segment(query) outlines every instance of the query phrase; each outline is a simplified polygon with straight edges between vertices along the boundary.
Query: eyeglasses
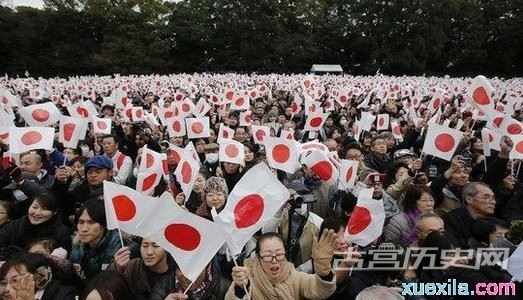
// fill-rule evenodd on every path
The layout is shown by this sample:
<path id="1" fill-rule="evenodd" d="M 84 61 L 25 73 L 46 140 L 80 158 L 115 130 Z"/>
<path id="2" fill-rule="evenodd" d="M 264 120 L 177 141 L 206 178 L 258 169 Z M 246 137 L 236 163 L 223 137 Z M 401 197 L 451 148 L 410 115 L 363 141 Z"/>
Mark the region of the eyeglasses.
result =
<path id="1" fill-rule="evenodd" d="M 278 253 L 280 254 L 270 255 L 260 256 L 260 257 L 263 262 L 270 263 L 274 261 L 272 260 L 277 260 L 275 261 L 280 262 L 284 260 L 285 258 L 285 253 Z"/>

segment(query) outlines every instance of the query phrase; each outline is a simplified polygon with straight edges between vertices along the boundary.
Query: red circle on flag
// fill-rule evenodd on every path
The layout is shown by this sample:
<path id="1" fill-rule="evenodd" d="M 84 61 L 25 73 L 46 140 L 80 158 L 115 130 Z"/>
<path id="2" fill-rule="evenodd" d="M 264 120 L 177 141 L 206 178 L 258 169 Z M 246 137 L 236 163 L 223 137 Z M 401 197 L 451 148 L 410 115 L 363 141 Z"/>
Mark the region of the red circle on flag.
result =
<path id="1" fill-rule="evenodd" d="M 182 182 L 185 184 L 189 184 L 191 180 L 192 176 L 192 168 L 190 164 L 186 161 L 184 161 L 182 165 L 181 173 L 182 177 Z"/>
<path id="2" fill-rule="evenodd" d="M 378 123 L 381 128 L 383 126 L 385 121 L 383 117 L 382 116 L 379 120 L 379 123 Z"/>
<path id="3" fill-rule="evenodd" d="M 264 199 L 258 194 L 251 194 L 242 198 L 236 205 L 234 209 L 235 224 L 239 228 L 246 228 L 251 226 L 255 224 L 259 221 L 263 214 L 264 210 Z"/>
<path id="4" fill-rule="evenodd" d="M 125 112 L 126 116 L 130 119 L 132 119 L 132 109 L 127 109 Z"/>
<path id="5" fill-rule="evenodd" d="M 125 96 L 121 98 L 121 102 L 124 107 L 127 106 L 128 102 L 128 100 L 127 96 Z"/>
<path id="6" fill-rule="evenodd" d="M 149 168 L 153 166 L 154 162 L 154 156 L 152 154 L 148 153 L 146 155 L 146 168 Z"/>
<path id="7" fill-rule="evenodd" d="M 309 80 L 305 80 L 304 82 L 304 86 L 307 88 L 309 88 L 311 84 L 311 81 Z"/>
<path id="8" fill-rule="evenodd" d="M 515 150 L 519 153 L 522 153 L 523 155 L 523 141 L 521 141 L 515 146 Z"/>
<path id="9" fill-rule="evenodd" d="M 190 105 L 186 103 L 183 103 L 182 106 L 182 111 L 187 112 L 191 111 L 190 110 Z"/>
<path id="10" fill-rule="evenodd" d="M 499 127 L 501 124 L 503 120 L 503 117 L 498 117 L 494 118 L 493 122 L 495 126 L 495 127 L 499 128 Z"/>
<path id="11" fill-rule="evenodd" d="M 517 135 L 521 133 L 522 131 L 522 129 L 520 125 L 518 124 L 510 124 L 507 128 L 507 132 L 512 135 Z"/>
<path id="12" fill-rule="evenodd" d="M 183 95 L 179 94 L 177 94 L 175 98 L 177 101 L 181 101 L 183 99 Z"/>
<path id="13" fill-rule="evenodd" d="M 321 180 L 326 181 L 330 179 L 333 171 L 330 163 L 326 161 L 320 161 L 312 166 L 311 169 Z"/>
<path id="14" fill-rule="evenodd" d="M 43 137 L 42 136 L 38 131 L 29 131 L 25 133 L 24 133 L 21 138 L 21 142 L 25 145 L 32 145 L 37 143 L 41 141 Z"/>
<path id="15" fill-rule="evenodd" d="M 292 111 L 295 112 L 298 110 L 298 106 L 296 102 L 292 102 L 291 107 Z"/>
<path id="16" fill-rule="evenodd" d="M 146 191 L 153 187 L 155 183 L 157 178 L 157 174 L 156 173 L 152 173 L 143 180 L 142 186 L 142 190 L 145 191 Z"/>
<path id="17" fill-rule="evenodd" d="M 340 102 L 346 102 L 348 100 L 346 96 L 344 95 L 340 97 Z"/>
<path id="18" fill-rule="evenodd" d="M 223 138 L 227 139 L 228 137 L 229 139 L 229 135 L 228 131 L 224 130 L 222 132 Z"/>
<path id="19" fill-rule="evenodd" d="M 482 105 L 486 105 L 490 104 L 490 100 L 488 95 L 484 88 L 485 87 L 479 87 L 475 89 L 473 93 L 473 99 L 477 104 Z"/>
<path id="20" fill-rule="evenodd" d="M 196 249 L 200 245 L 201 237 L 199 231 L 195 228 L 187 224 L 170 224 L 165 228 L 164 233 L 165 238 L 174 246 L 185 251 L 192 251 Z"/>
<path id="21" fill-rule="evenodd" d="M 348 182 L 352 179 L 353 171 L 353 167 L 351 166 L 347 171 L 345 178 L 345 181 Z"/>
<path id="22" fill-rule="evenodd" d="M 225 148 L 225 154 L 230 157 L 233 158 L 237 157 L 239 153 L 239 151 L 236 145 L 232 144 L 228 144 Z"/>
<path id="23" fill-rule="evenodd" d="M 72 138 L 76 125 L 73 123 L 68 123 L 63 126 L 64 130 L 64 137 L 65 141 L 70 141 Z"/>
<path id="24" fill-rule="evenodd" d="M 290 150 L 287 145 L 283 144 L 279 144 L 275 146 L 272 151 L 272 156 L 274 160 L 278 163 L 283 163 L 287 162 L 290 156 Z"/>
<path id="25" fill-rule="evenodd" d="M 174 116 L 174 113 L 171 111 L 166 111 L 164 114 L 164 118 L 170 118 Z"/>
<path id="26" fill-rule="evenodd" d="M 181 159 L 180 156 L 177 151 L 173 150 L 168 150 L 167 155 L 169 160 L 176 162 L 174 163 L 179 163 L 180 159 Z"/>
<path id="27" fill-rule="evenodd" d="M 254 91 L 252 91 L 250 95 L 251 95 L 252 98 L 256 98 L 256 92 Z"/>
<path id="28" fill-rule="evenodd" d="M 98 128 L 101 130 L 105 130 L 107 128 L 107 124 L 103 121 L 97 121 L 97 123 L 96 123 Z"/>
<path id="29" fill-rule="evenodd" d="M 138 118 L 142 118 L 143 112 L 141 109 L 139 110 L 137 110 L 136 113 L 136 117 Z"/>
<path id="30" fill-rule="evenodd" d="M 433 108 L 436 109 L 440 106 L 441 102 L 441 100 L 442 99 L 438 98 L 433 102 Z"/>
<path id="31" fill-rule="evenodd" d="M 234 92 L 232 91 L 228 91 L 226 94 L 226 99 L 230 100 L 232 101 L 234 97 Z"/>
<path id="32" fill-rule="evenodd" d="M 35 109 L 32 113 L 32 115 L 33 119 L 39 122 L 44 122 L 48 120 L 50 115 L 49 112 L 43 109 Z"/>
<path id="33" fill-rule="evenodd" d="M 257 140 L 262 141 L 264 140 L 265 135 L 265 131 L 261 129 L 258 129 L 255 134 L 255 135 L 257 139 Z"/>
<path id="34" fill-rule="evenodd" d="M 399 135 L 401 135 L 401 129 L 399 125 L 398 125 L 394 127 L 393 130 L 394 134 Z"/>
<path id="35" fill-rule="evenodd" d="M 86 109 L 83 107 L 77 107 L 76 110 L 79 115 L 85 118 L 88 117 L 88 113 L 87 109 Z"/>
<path id="36" fill-rule="evenodd" d="M 490 143 L 492 143 L 494 139 L 493 135 L 490 133 L 488 133 L 489 144 Z"/>
<path id="37" fill-rule="evenodd" d="M 311 119 L 309 123 L 311 127 L 319 127 L 322 123 L 323 118 L 321 117 L 315 117 Z"/>
<path id="38" fill-rule="evenodd" d="M 237 106 L 244 106 L 242 105 L 246 102 L 245 101 L 244 97 L 240 97 L 236 99 L 235 104 Z"/>
<path id="39" fill-rule="evenodd" d="M 200 122 L 194 122 L 196 123 L 192 123 L 191 128 L 191 129 L 195 134 L 199 134 L 202 133 L 204 128 L 203 129 L 203 124 Z"/>
<path id="40" fill-rule="evenodd" d="M 128 221 L 132 219 L 133 219 L 136 214 L 136 207 L 134 203 L 130 198 L 125 195 L 118 195 L 112 198 L 112 204 L 113 204 L 116 215 L 117 220 L 122 221 Z"/>
<path id="41" fill-rule="evenodd" d="M 172 126 L 174 131 L 176 132 L 180 132 L 181 130 L 181 125 L 179 121 L 177 120 L 174 121 Z"/>
<path id="42" fill-rule="evenodd" d="M 354 235 L 359 233 L 366 229 L 371 222 L 372 218 L 370 212 L 367 208 L 359 206 L 356 206 L 353 211 L 350 218 L 348 226 L 347 226 L 349 234 Z"/>
<path id="43" fill-rule="evenodd" d="M 435 139 L 434 146 L 435 144 L 436 149 L 443 152 L 447 152 L 451 151 L 454 147 L 455 143 L 456 143 L 452 135 L 445 133 L 443 133 L 438 135 Z"/>

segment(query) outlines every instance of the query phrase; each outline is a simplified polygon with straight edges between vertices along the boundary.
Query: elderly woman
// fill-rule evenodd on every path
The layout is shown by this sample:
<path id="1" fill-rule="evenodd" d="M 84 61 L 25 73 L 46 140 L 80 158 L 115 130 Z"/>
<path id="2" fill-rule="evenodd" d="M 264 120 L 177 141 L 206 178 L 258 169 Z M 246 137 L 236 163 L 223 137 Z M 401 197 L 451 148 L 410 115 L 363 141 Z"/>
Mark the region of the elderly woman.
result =
<path id="1" fill-rule="evenodd" d="M 404 199 L 402 203 L 403 208 L 403 212 L 392 217 L 384 230 L 383 234 L 385 241 L 390 242 L 403 247 L 406 247 L 416 241 L 415 225 L 420 215 L 427 213 L 432 212 L 434 208 L 434 200 L 429 188 L 423 185 L 412 185 L 407 188 Z"/>
<path id="2" fill-rule="evenodd" d="M 196 211 L 196 215 L 197 214 L 201 216 L 212 220 L 211 213 L 212 208 L 215 208 L 219 213 L 225 206 L 229 191 L 225 179 L 218 177 L 209 177 L 205 183 L 204 189 L 205 195 L 205 200 Z"/>
<path id="3" fill-rule="evenodd" d="M 255 257 L 247 259 L 244 267 L 234 267 L 232 273 L 233 282 L 226 295 L 225 299 L 229 300 L 236 299 L 247 299 L 246 289 L 253 299 L 275 300 L 308 299 L 325 299 L 335 292 L 336 282 L 331 264 L 336 243 L 337 235 L 334 230 L 325 230 L 318 242 L 314 242 L 313 259 L 315 274 L 307 274 L 296 270 L 292 264 L 286 260 L 284 243 L 279 235 L 274 233 L 263 234 L 258 240 Z"/>

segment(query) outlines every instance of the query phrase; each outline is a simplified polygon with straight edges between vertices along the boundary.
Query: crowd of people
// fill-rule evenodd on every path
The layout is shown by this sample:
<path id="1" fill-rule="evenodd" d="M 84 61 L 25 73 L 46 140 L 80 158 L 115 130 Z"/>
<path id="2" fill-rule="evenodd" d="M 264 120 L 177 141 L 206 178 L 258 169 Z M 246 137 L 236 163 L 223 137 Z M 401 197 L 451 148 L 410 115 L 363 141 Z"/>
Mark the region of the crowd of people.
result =
<path id="1" fill-rule="evenodd" d="M 486 154 L 481 132 L 490 125 L 489 119 L 470 103 L 471 78 L 404 77 L 376 77 L 284 75 L 194 74 L 163 76 L 72 77 L 67 79 L 0 78 L 0 97 L 3 113 L 18 127 L 28 126 L 19 111 L 21 107 L 50 102 L 65 116 L 71 116 L 69 108 L 77 103 L 90 102 L 96 107 L 97 118 L 111 119 L 111 133 L 95 133 L 91 117 L 86 136 L 74 147 L 68 148 L 58 141 L 58 122 L 52 150 L 37 149 L 17 154 L 9 153 L 9 138 L 0 133 L 3 158 L 0 175 L 0 299 L 19 300 L 78 299 L 150 299 L 161 300 L 192 299 L 453 299 L 449 295 L 411 296 L 401 294 L 401 284 L 408 282 L 446 282 L 451 278 L 472 285 L 483 282 L 510 282 L 513 276 L 499 264 L 474 266 L 483 249 L 506 249 L 511 254 L 523 239 L 523 172 L 518 171 L 522 160 L 510 158 L 515 145 L 510 136 L 501 136 L 497 149 Z M 293 174 L 274 168 L 274 172 L 291 193 L 287 203 L 247 242 L 239 257 L 232 259 L 223 246 L 194 283 L 186 278 L 171 255 L 154 241 L 109 229 L 104 204 L 103 181 L 109 181 L 135 188 L 143 147 L 166 155 L 167 177 L 159 181 L 151 195 L 157 197 L 167 191 L 180 206 L 192 213 L 213 221 L 212 211 L 223 209 L 231 192 L 245 173 L 256 164 L 268 161 L 265 147 L 253 134 L 252 126 L 267 126 L 271 136 L 288 138 L 302 144 L 313 141 L 323 145 L 336 166 L 341 160 L 358 161 L 357 178 L 350 188 L 343 188 L 337 181 L 326 181 L 317 170 L 303 165 Z M 385 220 L 380 237 L 365 246 L 358 246 L 347 239 L 346 226 L 356 208 L 360 188 L 373 188 L 372 199 L 384 202 Z M 471 250 L 471 254 L 451 263 L 423 261 L 385 270 L 372 267 L 373 251 L 396 250 L 401 256 L 414 247 L 431 248 L 439 259 L 443 250 Z M 499 111 L 521 122 L 523 118 L 523 81 L 519 79 L 495 79 L 490 81 L 495 90 L 490 95 Z M 461 130 L 463 136 L 450 161 L 421 153 L 430 122 Z M 178 116 L 181 103 L 192 104 L 191 111 L 183 116 L 208 117 L 210 122 L 208 136 L 190 139 L 187 134 L 172 134 L 166 112 Z M 201 164 L 191 194 L 185 195 L 175 174 L 180 158 L 174 148 L 185 148 L 192 143 Z M 231 138 L 244 145 L 244 159 L 239 163 L 219 161 L 222 126 L 234 130 Z M 367 130 L 359 128 L 365 114 L 390 116 L 386 126 L 373 122 Z M 307 130 L 307 116 L 319 111 L 327 113 L 320 130 Z M 143 109 L 145 119 L 126 113 L 126 106 Z M 247 107 L 233 103 L 240 95 L 249 101 Z M 432 109 L 436 96 L 443 100 Z M 506 299 L 502 296 L 492 296 L 487 299 Z M 439 269 L 424 268 L 435 264 Z"/>

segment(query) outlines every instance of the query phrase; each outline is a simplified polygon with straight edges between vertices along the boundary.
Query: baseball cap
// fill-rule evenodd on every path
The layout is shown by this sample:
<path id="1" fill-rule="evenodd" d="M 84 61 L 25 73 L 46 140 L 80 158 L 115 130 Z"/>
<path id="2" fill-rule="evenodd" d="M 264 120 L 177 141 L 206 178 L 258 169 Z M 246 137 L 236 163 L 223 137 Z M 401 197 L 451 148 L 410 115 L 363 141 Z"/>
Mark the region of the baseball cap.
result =
<path id="1" fill-rule="evenodd" d="M 106 169 L 111 169 L 113 168 L 113 164 L 112 160 L 107 157 L 103 155 L 96 155 L 89 159 L 87 163 L 86 164 L 85 169 L 88 170 L 89 168 Z"/>

